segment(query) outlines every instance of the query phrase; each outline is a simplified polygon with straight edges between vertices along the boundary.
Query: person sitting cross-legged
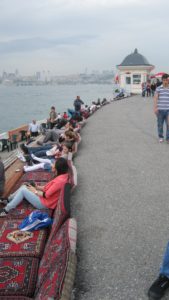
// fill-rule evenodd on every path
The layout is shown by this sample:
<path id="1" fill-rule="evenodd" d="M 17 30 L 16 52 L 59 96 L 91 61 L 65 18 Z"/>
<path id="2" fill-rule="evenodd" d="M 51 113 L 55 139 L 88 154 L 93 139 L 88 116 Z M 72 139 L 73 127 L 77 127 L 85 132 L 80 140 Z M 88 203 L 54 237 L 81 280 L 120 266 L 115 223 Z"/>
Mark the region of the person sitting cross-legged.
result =
<path id="1" fill-rule="evenodd" d="M 55 209 L 59 198 L 60 192 L 62 188 L 69 179 L 68 172 L 68 165 L 67 160 L 63 158 L 60 158 L 56 161 L 55 165 L 56 177 L 44 186 L 39 186 L 35 184 L 35 187 L 34 187 L 30 185 L 22 185 L 14 194 L 10 195 L 8 199 L 7 200 L 7 204 L 4 208 L 0 210 L 0 217 L 5 217 L 8 213 L 10 210 L 15 208 L 25 199 L 30 203 L 36 208 L 38 209 L 42 209 L 46 208 Z"/>

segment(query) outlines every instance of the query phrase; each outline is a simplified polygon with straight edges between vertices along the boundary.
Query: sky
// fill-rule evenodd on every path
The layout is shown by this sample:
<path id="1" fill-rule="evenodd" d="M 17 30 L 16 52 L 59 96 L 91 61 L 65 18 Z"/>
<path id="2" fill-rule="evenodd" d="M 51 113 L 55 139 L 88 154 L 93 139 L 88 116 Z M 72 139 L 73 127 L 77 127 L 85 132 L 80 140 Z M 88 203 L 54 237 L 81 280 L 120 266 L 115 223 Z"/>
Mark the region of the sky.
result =
<path id="1" fill-rule="evenodd" d="M 65 75 L 86 72 L 90 72 L 94 70 L 112 70 L 116 71 L 116 65 L 120 64 L 125 57 L 137 48 L 139 52 L 147 58 L 150 63 L 156 66 L 155 72 L 164 71 L 169 73 L 169 19 L 168 15 L 169 9 L 169 0 L 56 0 L 0 0 L 0 74 L 2 71 L 13 72 L 17 68 L 22 75 L 34 74 L 37 71 L 50 70 L 52 75 Z"/>

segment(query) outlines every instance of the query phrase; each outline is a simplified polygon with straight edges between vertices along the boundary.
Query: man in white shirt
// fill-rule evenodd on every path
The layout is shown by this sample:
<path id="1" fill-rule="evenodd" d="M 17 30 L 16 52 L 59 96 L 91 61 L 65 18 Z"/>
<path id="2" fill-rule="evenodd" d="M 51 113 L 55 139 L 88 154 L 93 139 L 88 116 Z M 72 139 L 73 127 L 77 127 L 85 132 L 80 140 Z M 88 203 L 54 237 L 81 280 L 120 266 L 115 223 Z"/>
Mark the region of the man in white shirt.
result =
<path id="1" fill-rule="evenodd" d="M 37 125 L 36 120 L 32 120 L 32 123 L 29 124 L 28 132 L 29 131 L 31 136 L 36 137 L 38 136 L 38 132 L 39 128 L 38 123 Z"/>

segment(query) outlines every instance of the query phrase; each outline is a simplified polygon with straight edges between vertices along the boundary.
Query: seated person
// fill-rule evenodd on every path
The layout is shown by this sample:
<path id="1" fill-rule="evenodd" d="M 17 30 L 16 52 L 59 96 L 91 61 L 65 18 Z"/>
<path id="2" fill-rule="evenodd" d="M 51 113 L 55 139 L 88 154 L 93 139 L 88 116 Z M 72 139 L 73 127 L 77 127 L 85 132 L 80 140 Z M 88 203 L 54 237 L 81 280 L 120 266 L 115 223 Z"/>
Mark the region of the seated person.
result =
<path id="1" fill-rule="evenodd" d="M 8 213 L 10 210 L 15 208 L 25 199 L 30 203 L 36 208 L 38 209 L 42 209 L 47 208 L 54 209 L 56 208 L 60 193 L 62 188 L 68 180 L 69 176 L 68 175 L 68 165 L 67 161 L 63 158 L 59 158 L 56 162 L 55 165 L 56 177 L 48 183 L 46 185 L 42 186 L 35 185 L 35 187 L 34 187 L 30 185 L 22 185 L 14 194 L 10 195 L 8 199 L 7 200 L 8 204 L 4 208 L 0 210 L 0 217 L 5 217 Z"/>
<path id="2" fill-rule="evenodd" d="M 39 126 L 36 122 L 36 120 L 32 120 L 32 123 L 29 124 L 27 136 L 29 132 L 29 134 L 32 138 L 33 137 L 37 137 L 38 136 Z"/>
<path id="3" fill-rule="evenodd" d="M 66 119 L 62 117 L 62 119 L 61 117 L 57 123 L 56 128 L 57 129 L 62 129 L 62 126 L 63 128 L 66 124 L 67 122 L 67 119 Z"/>
<path id="4" fill-rule="evenodd" d="M 64 112 L 62 117 L 67 120 L 68 118 L 68 114 L 65 112 Z"/>
<path id="5" fill-rule="evenodd" d="M 92 113 L 96 111 L 97 109 L 97 107 L 94 101 L 92 101 L 92 105 L 90 107 L 90 112 Z"/>
<path id="6" fill-rule="evenodd" d="M 58 129 L 54 130 L 56 129 L 51 129 L 53 130 L 50 130 L 46 132 L 44 137 L 42 141 L 37 141 L 37 144 L 40 145 L 47 144 L 45 143 L 52 142 L 57 142 L 59 139 L 59 135 L 64 132 L 64 130 Z"/>
<path id="7" fill-rule="evenodd" d="M 73 147 L 73 145 L 77 140 L 78 138 L 76 133 L 71 130 L 67 130 L 69 131 L 65 131 L 64 136 L 65 141 L 67 141 L 71 143 L 72 145 Z"/>
<path id="8" fill-rule="evenodd" d="M 40 147 L 42 148 L 41 150 L 38 146 L 38 148 L 34 147 L 36 148 L 32 148 L 28 149 L 29 153 L 29 154 L 33 154 L 38 157 L 51 157 L 55 155 L 58 150 L 59 148 L 60 150 L 60 144 L 54 144 L 56 145 L 51 145 L 48 147 L 44 146 Z"/>
<path id="9" fill-rule="evenodd" d="M 4 165 L 2 161 L 1 162 L 1 157 L 0 159 L 0 198 L 2 196 L 4 192 L 5 182 L 5 174 Z"/>
<path id="10" fill-rule="evenodd" d="M 72 148 L 70 143 L 66 142 L 64 144 L 63 142 L 62 148 L 61 150 L 57 149 L 57 150 L 53 156 L 54 157 L 48 158 L 40 158 L 36 156 L 33 153 L 31 156 L 33 160 L 38 162 L 40 163 L 30 166 L 25 166 L 23 167 L 25 172 L 34 171 L 40 169 L 49 170 L 47 171 L 51 171 L 53 170 L 53 166 L 58 158 L 61 157 L 67 160 L 69 152 L 72 152 Z"/>
<path id="11" fill-rule="evenodd" d="M 53 149 L 51 148 L 55 145 L 49 144 L 38 147 L 28 147 L 27 145 L 23 144 L 22 145 L 21 143 L 20 148 L 25 155 L 26 155 L 40 151 L 44 151 L 46 152 L 48 150 Z"/>
<path id="12" fill-rule="evenodd" d="M 148 292 L 148 296 L 153 300 L 154 299 L 161 299 L 165 294 L 165 293 L 169 287 L 169 242 L 168 242 L 164 256 L 162 264 L 160 270 L 158 278 L 157 278 L 151 286 Z"/>
<path id="13" fill-rule="evenodd" d="M 49 129 L 53 129 L 53 128 L 57 123 L 57 114 L 55 110 L 55 107 L 53 106 L 52 105 L 51 110 L 49 114 L 49 119 L 47 119 L 47 125 Z"/>

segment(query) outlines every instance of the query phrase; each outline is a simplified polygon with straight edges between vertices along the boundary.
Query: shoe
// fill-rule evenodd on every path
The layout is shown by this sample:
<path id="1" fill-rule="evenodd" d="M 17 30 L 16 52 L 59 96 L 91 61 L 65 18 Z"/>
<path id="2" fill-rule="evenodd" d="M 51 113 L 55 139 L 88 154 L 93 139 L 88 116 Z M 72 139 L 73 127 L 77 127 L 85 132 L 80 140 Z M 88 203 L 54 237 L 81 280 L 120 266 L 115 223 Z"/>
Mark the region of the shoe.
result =
<path id="1" fill-rule="evenodd" d="M 5 217 L 8 213 L 5 209 L 1 209 L 0 212 L 0 217 Z"/>
<path id="2" fill-rule="evenodd" d="M 160 275 L 152 285 L 148 291 L 148 295 L 150 299 L 155 300 L 161 299 L 164 295 L 166 291 L 169 287 L 169 278 L 165 277 L 167 276 L 161 275 Z"/>
<path id="3" fill-rule="evenodd" d="M 164 138 L 159 138 L 159 142 L 161 143 L 164 142 Z"/>
<path id="4" fill-rule="evenodd" d="M 9 203 L 9 199 L 7 198 L 1 198 L 0 200 L 0 204 L 4 204 L 5 205 Z"/>
<path id="5" fill-rule="evenodd" d="M 18 160 L 19 158 L 22 162 L 26 162 L 26 161 L 25 157 L 21 154 L 20 154 L 16 156 L 18 157 Z"/>

